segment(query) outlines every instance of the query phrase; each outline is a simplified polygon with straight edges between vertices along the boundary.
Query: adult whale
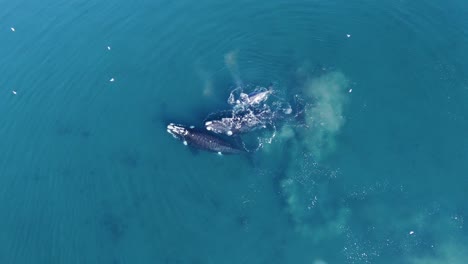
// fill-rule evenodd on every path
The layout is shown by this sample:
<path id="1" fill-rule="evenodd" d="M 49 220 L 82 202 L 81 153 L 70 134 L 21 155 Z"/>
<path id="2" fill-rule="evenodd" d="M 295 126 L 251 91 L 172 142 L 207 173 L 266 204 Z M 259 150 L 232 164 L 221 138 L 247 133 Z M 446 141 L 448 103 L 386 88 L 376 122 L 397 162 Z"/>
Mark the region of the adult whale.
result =
<path id="1" fill-rule="evenodd" d="M 224 134 L 230 136 L 250 132 L 260 128 L 266 128 L 271 121 L 273 117 L 272 112 L 268 109 L 264 111 L 250 111 L 240 114 L 233 115 L 232 117 L 223 117 L 219 119 L 210 120 L 205 122 L 205 126 L 206 130 L 211 131 L 217 134 Z"/>
<path id="2" fill-rule="evenodd" d="M 167 127 L 167 132 L 171 134 L 175 138 L 180 140 L 186 145 L 196 148 L 208 151 L 215 152 L 219 154 L 241 154 L 247 152 L 244 148 L 240 147 L 209 132 L 204 130 L 199 130 L 193 127 L 186 127 L 182 125 L 178 125 L 171 122 Z"/>

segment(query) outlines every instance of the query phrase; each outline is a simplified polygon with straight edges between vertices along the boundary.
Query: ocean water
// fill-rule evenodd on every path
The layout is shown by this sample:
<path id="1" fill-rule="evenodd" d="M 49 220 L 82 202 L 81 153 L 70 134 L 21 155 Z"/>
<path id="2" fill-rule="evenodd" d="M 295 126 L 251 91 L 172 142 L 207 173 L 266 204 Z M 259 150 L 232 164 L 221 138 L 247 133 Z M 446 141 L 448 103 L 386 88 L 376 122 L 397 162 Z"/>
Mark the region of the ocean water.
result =
<path id="1" fill-rule="evenodd" d="M 336 0 L 282 1 L 187 1 L 20 0 L 0 2 L 0 199 L 0 263 L 88 263 L 113 264 L 136 263 L 196 264 L 209 263 L 276 263 L 313 264 L 358 263 L 459 264 L 468 262 L 468 205 L 467 201 L 468 181 L 468 2 L 461 0 L 405 1 Z M 276 95 L 288 98 L 299 93 L 304 103 L 303 119 L 280 126 L 274 139 L 248 158 L 192 151 L 166 133 L 167 122 L 200 125 L 207 114 L 227 108 L 228 93 L 235 87 L 269 86 L 273 82 Z"/>

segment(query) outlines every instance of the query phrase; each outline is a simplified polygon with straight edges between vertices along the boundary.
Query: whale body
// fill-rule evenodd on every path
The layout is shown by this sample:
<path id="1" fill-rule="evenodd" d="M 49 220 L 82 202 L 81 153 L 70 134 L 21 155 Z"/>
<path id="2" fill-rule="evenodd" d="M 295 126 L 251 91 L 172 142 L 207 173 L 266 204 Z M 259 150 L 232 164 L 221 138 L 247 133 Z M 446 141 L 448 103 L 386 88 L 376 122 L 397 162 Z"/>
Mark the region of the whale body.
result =
<path id="1" fill-rule="evenodd" d="M 268 123 L 272 117 L 272 113 L 270 112 L 256 113 L 252 111 L 244 113 L 235 115 L 231 117 L 225 117 L 218 119 L 210 120 L 205 122 L 205 129 L 213 132 L 217 134 L 224 134 L 230 136 L 250 132 L 261 128 L 265 128 Z"/>
<path id="2" fill-rule="evenodd" d="M 195 148 L 213 152 L 217 152 L 219 154 L 239 154 L 246 153 L 245 149 L 234 144 L 228 141 L 205 130 L 199 130 L 193 127 L 188 127 L 181 125 L 170 123 L 167 127 L 167 132 L 171 134 L 175 138 L 180 140 L 186 145 L 191 146 Z"/>

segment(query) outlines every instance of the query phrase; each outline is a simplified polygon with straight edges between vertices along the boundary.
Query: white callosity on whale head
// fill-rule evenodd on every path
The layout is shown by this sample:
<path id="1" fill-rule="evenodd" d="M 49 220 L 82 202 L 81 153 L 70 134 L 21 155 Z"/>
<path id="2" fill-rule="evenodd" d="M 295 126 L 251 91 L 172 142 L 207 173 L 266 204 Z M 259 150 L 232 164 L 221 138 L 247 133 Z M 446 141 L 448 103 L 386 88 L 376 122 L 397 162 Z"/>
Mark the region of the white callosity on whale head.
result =
<path id="1" fill-rule="evenodd" d="M 174 136 L 172 137 L 178 138 L 178 136 L 184 136 L 188 134 L 188 133 L 187 129 L 181 126 L 177 125 L 173 123 L 170 123 L 167 127 L 167 132 Z"/>
<path id="2" fill-rule="evenodd" d="M 206 122 L 205 123 L 205 128 L 209 131 L 213 130 L 212 129 L 211 124 L 212 126 L 212 121 L 208 121 Z"/>

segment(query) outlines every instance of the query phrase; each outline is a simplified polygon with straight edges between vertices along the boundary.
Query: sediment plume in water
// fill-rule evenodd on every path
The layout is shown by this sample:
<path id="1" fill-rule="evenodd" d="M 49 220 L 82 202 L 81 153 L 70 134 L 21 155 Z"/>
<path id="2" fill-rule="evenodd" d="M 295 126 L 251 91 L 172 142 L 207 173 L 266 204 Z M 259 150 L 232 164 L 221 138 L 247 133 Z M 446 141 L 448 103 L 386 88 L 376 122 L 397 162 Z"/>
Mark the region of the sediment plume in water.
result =
<path id="1" fill-rule="evenodd" d="M 342 73 L 334 72 L 304 81 L 302 97 L 305 103 L 303 125 L 295 126 L 284 126 L 278 129 L 276 144 L 265 146 L 264 151 L 271 163 L 277 166 L 278 187 L 283 199 L 284 211 L 288 214 L 295 231 L 319 245 L 338 238 L 343 242 L 342 251 L 348 263 L 393 263 L 396 251 L 401 262 L 414 264 L 465 263 L 468 255 L 468 251 L 462 245 L 466 244 L 466 237 L 463 233 L 465 214 L 461 213 L 457 206 L 447 210 L 442 210 L 439 205 L 422 205 L 417 201 L 412 202 L 400 186 L 385 182 L 378 182 L 371 186 L 359 186 L 351 188 L 342 184 L 340 172 L 337 168 L 327 168 L 325 158 L 338 150 L 337 136 L 345 124 L 346 105 L 348 100 L 349 82 Z M 404 207 L 395 207 L 393 205 L 407 203 Z M 392 202 L 385 202 L 391 196 Z"/>
<path id="2" fill-rule="evenodd" d="M 343 115 L 344 108 L 347 101 L 347 89 L 349 82 L 342 72 L 330 72 L 319 77 L 307 80 L 303 88 L 304 98 L 307 102 L 305 106 L 304 113 L 306 129 L 302 130 L 303 142 L 304 146 L 314 155 L 314 159 L 318 161 L 334 151 L 336 147 L 336 136 L 345 123 L 345 119 Z"/>
<path id="3" fill-rule="evenodd" d="M 327 169 L 320 165 L 320 161 L 336 149 L 336 136 L 344 124 L 343 112 L 347 101 L 346 94 L 349 81 L 341 72 L 332 72 L 313 78 L 307 79 L 303 84 L 301 96 L 305 104 L 303 125 L 292 127 L 285 126 L 278 132 L 278 139 L 287 145 L 288 152 L 282 158 L 282 179 L 279 184 L 284 198 L 286 210 L 299 233 L 315 237 L 317 242 L 323 239 L 333 237 L 342 233 L 350 215 L 349 209 L 337 197 L 329 195 L 339 193 L 334 184 L 335 171 Z"/>

